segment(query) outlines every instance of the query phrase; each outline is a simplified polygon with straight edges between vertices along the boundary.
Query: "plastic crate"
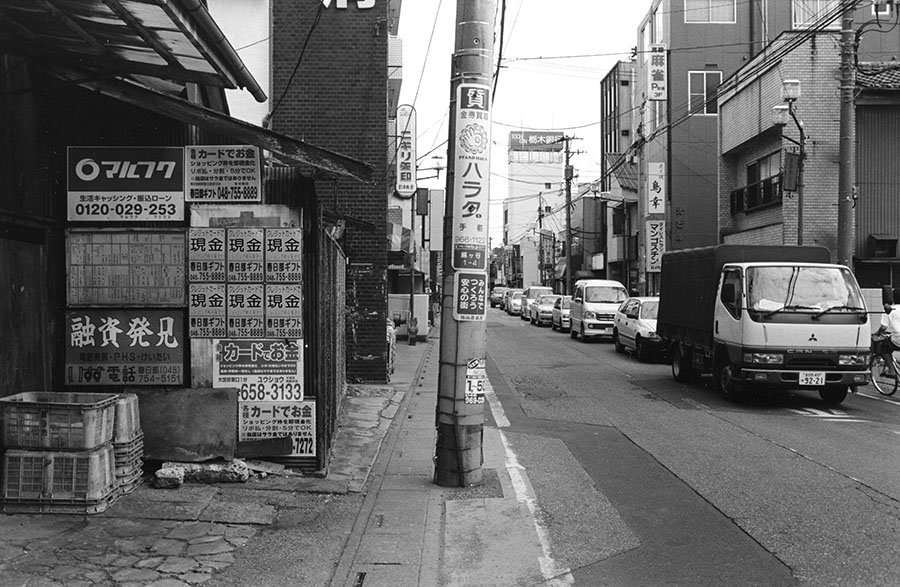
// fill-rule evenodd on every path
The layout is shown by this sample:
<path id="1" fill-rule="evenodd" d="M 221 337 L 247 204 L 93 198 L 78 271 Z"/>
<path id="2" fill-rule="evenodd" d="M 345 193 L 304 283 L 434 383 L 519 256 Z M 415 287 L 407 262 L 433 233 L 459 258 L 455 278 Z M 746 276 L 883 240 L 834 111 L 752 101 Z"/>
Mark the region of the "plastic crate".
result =
<path id="1" fill-rule="evenodd" d="M 114 444 L 121 444 L 131 442 L 137 437 L 142 434 L 140 422 L 139 405 L 138 396 L 132 393 L 126 393 L 120 395 L 116 403 L 115 416 L 115 430 L 113 440 Z"/>
<path id="2" fill-rule="evenodd" d="M 115 406 L 119 395 L 98 393 L 32 392 L 27 392 L 0 398 L 0 407 L 2 430 L 0 438 L 4 447 L 10 449 L 41 449 L 90 450 L 111 441 L 114 430 Z"/>
<path id="3" fill-rule="evenodd" d="M 8 499 L 2 501 L 2 511 L 7 514 L 75 514 L 80 515 L 101 513 L 107 510 L 123 493 L 115 490 L 102 499 L 96 500 L 42 500 Z"/>
<path id="4" fill-rule="evenodd" d="M 116 487 L 114 451 L 110 443 L 90 451 L 53 451 L 7 450 L 3 456 L 3 491 L 4 507 L 8 502 L 55 502 L 62 506 L 95 503 L 107 500 Z"/>

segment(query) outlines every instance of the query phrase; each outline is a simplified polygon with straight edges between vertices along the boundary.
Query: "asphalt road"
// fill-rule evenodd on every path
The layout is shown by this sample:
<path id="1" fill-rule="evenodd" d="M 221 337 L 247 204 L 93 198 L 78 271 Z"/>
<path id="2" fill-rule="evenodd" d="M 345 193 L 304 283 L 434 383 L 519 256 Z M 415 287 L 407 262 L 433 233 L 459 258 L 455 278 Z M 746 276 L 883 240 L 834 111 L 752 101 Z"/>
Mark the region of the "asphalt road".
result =
<path id="1" fill-rule="evenodd" d="M 512 448 L 530 476 L 554 557 L 570 569 L 576 585 L 717 585 L 900 586 L 900 399 L 882 399 L 872 388 L 850 396 L 838 407 L 826 405 L 813 391 L 781 392 L 731 403 L 718 398 L 707 381 L 686 385 L 674 382 L 667 363 L 643 364 L 630 355 L 617 354 L 610 342 L 584 342 L 491 309 L 488 320 L 488 378 L 496 396 L 488 417 L 500 408 L 510 423 L 505 429 Z M 634 538 L 627 549 L 603 551 L 582 537 L 603 531 L 570 511 L 578 502 L 566 489 L 571 475 L 587 474 L 601 499 L 609 502 L 625 526 L 616 531 Z"/>

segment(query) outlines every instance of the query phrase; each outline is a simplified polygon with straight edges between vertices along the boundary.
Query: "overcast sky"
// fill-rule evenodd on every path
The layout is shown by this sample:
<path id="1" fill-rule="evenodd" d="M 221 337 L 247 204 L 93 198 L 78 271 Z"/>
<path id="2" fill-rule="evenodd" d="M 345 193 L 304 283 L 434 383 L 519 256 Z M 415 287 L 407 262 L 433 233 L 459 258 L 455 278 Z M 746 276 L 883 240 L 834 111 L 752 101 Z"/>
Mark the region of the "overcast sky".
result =
<path id="1" fill-rule="evenodd" d="M 572 142 L 572 148 L 585 151 L 572 159 L 579 181 L 587 182 L 599 177 L 600 131 L 599 82 L 619 60 L 626 60 L 637 41 L 637 28 L 650 6 L 651 0 L 507 0 L 501 69 L 493 108 L 491 208 L 491 235 L 495 244 L 502 240 L 502 201 L 506 196 L 506 155 L 508 132 L 515 130 L 555 130 L 580 139 Z M 450 63 L 453 52 L 457 1 L 451 0 L 404 0 L 401 10 L 399 32 L 403 45 L 403 81 L 400 103 L 414 105 L 417 115 L 419 167 L 434 167 L 433 155 L 440 155 L 445 166 L 450 83 Z M 209 0 L 211 13 L 261 86 L 270 94 L 268 68 L 268 0 Z M 256 103 L 247 92 L 229 92 L 229 102 L 234 116 L 259 125 L 269 105 Z M 424 180 L 420 187 L 442 188 L 446 175 L 442 172 L 440 181 Z M 421 176 L 434 175 L 430 170 Z"/>

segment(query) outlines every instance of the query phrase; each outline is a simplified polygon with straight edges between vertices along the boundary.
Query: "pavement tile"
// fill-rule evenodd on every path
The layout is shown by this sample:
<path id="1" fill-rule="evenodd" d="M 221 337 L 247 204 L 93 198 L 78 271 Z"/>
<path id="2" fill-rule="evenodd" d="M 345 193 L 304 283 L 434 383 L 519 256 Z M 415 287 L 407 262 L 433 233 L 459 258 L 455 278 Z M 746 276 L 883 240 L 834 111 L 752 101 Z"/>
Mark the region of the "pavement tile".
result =
<path id="1" fill-rule="evenodd" d="M 193 570 L 199 565 L 193 558 L 177 557 L 166 557 L 156 568 L 156 570 L 163 573 L 174 574 L 183 574 Z"/>
<path id="2" fill-rule="evenodd" d="M 233 551 L 234 547 L 221 537 L 218 541 L 205 543 L 188 545 L 186 553 L 189 556 L 205 555 L 214 554 L 219 554 Z"/>
<path id="3" fill-rule="evenodd" d="M 230 502 L 217 501 L 207 505 L 199 515 L 200 520 L 226 523 L 231 524 L 246 524 L 267 525 L 273 523 L 277 514 L 275 507 L 267 504 L 257 503 L 246 503 L 237 504 Z"/>

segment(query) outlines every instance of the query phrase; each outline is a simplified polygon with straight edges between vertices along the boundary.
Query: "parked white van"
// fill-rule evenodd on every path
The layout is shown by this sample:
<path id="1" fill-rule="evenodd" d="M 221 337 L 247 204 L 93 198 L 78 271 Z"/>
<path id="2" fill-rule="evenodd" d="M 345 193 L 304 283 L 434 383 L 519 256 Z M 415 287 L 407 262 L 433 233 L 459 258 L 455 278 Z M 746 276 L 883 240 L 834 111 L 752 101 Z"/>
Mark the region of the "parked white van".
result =
<path id="1" fill-rule="evenodd" d="M 570 334 L 572 338 L 581 337 L 582 342 L 587 342 L 588 337 L 603 337 L 612 338 L 615 315 L 618 308 L 628 297 L 628 292 L 622 283 L 613 280 L 597 279 L 585 279 L 576 281 L 570 307 Z"/>

